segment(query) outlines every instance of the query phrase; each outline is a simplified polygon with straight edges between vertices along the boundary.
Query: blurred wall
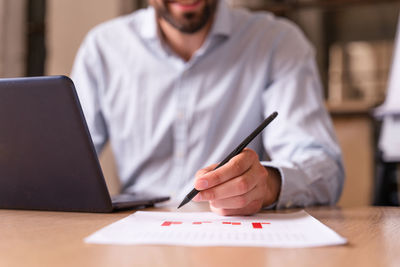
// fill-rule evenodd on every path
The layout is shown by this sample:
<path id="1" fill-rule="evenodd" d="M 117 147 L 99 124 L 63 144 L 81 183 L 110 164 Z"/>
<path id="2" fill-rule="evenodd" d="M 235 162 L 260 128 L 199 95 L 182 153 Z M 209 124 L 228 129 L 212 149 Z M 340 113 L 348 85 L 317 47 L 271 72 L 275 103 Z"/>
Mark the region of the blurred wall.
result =
<path id="1" fill-rule="evenodd" d="M 47 0 L 47 12 L 46 21 L 47 29 L 46 36 L 47 54 L 46 67 L 45 71 L 47 75 L 53 75 L 62 74 L 69 75 L 77 51 L 84 37 L 91 28 L 100 23 L 115 17 L 121 14 L 120 1 L 112 0 Z"/>
<path id="2" fill-rule="evenodd" d="M 26 0 L 0 0 L 0 77 L 11 77 L 24 76 L 25 72 L 25 49 L 26 37 L 25 20 Z"/>

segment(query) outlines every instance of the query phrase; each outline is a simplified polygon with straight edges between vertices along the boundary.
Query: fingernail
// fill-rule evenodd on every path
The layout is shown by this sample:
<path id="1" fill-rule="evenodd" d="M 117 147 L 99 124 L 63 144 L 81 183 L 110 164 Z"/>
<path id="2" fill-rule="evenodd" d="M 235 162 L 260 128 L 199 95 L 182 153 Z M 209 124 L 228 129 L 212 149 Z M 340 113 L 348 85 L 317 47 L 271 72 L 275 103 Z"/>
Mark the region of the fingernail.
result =
<path id="1" fill-rule="evenodd" d="M 201 179 L 203 180 L 199 180 L 196 184 L 196 186 L 197 184 L 196 189 L 201 190 L 206 189 L 208 186 L 208 181 L 205 179 Z"/>

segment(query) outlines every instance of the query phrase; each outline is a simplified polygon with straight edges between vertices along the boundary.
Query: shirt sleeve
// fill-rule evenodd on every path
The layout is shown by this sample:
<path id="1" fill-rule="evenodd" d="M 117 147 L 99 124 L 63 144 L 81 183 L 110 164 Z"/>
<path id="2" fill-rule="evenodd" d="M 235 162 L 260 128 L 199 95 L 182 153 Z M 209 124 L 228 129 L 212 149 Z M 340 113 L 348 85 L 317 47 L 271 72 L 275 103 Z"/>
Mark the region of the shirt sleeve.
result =
<path id="1" fill-rule="evenodd" d="M 92 35 L 90 32 L 80 47 L 75 60 L 71 74 L 71 77 L 74 82 L 77 92 L 83 111 L 97 154 L 99 154 L 103 148 L 108 138 L 108 133 L 104 117 L 102 113 L 100 96 L 99 95 L 104 85 L 101 72 L 101 59 L 99 50 L 97 48 L 96 43 Z"/>
<path id="2" fill-rule="evenodd" d="M 263 94 L 264 116 L 268 115 L 274 111 L 278 111 L 278 117 L 263 134 L 263 142 L 271 161 L 261 162 L 264 166 L 278 169 L 282 178 L 281 191 L 276 207 L 280 208 L 301 207 L 313 205 L 334 205 L 340 197 L 344 181 L 344 173 L 340 149 L 337 143 L 330 117 L 325 108 L 322 95 L 322 90 L 314 57 L 314 51 L 303 35 L 296 27 L 289 25 L 287 30 L 276 44 L 269 72 L 269 80 Z"/>

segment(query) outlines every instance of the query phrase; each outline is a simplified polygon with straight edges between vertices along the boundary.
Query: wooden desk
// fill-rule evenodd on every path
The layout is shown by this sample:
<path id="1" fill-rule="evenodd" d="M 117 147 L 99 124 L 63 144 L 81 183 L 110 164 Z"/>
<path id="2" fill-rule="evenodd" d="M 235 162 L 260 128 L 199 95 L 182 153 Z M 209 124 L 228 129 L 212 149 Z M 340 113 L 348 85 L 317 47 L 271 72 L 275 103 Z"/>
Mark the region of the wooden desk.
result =
<path id="1" fill-rule="evenodd" d="M 215 248 L 200 248 L 169 246 L 118 246 L 85 244 L 82 239 L 97 230 L 130 214 L 131 212 L 108 214 L 69 213 L 28 211 L 0 210 L 0 266 L 39 266 L 43 267 L 50 266 L 97 266 L 186 266 L 227 266 L 231 267 L 240 266 L 372 266 L 400 266 L 400 208 L 361 207 L 344 209 L 334 208 L 314 208 L 306 209 L 309 213 L 348 239 L 351 244 L 344 246 L 300 249 L 240 248 L 219 247 Z M 186 211 L 192 210 L 189 206 Z"/>

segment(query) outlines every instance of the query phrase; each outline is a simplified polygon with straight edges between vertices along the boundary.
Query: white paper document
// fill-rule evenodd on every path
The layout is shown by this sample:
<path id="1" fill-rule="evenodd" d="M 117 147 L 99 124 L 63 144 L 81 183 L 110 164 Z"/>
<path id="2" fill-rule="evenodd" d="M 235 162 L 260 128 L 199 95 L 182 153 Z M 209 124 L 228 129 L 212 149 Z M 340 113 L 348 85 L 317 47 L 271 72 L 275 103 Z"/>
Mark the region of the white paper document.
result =
<path id="1" fill-rule="evenodd" d="M 307 247 L 324 246 L 344 244 L 348 241 L 311 216 L 303 210 L 295 213 L 269 214 L 261 214 L 243 217 L 226 217 L 207 212 L 188 213 L 180 212 L 137 212 L 98 231 L 85 239 L 86 243 L 131 245 L 144 244 L 154 244 L 196 246 L 242 246 L 265 247 Z"/>

